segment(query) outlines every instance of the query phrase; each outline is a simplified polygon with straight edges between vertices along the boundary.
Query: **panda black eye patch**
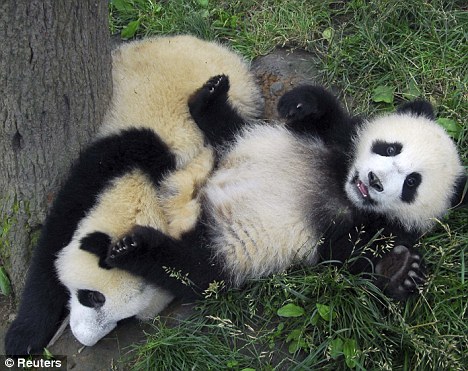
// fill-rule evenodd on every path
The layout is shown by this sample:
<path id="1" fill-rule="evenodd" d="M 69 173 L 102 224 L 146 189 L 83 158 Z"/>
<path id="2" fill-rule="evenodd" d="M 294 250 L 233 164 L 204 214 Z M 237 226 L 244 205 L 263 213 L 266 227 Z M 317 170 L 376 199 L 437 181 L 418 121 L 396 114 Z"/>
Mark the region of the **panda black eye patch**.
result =
<path id="1" fill-rule="evenodd" d="M 422 181 L 422 177 L 420 173 L 414 172 L 407 176 L 403 184 L 401 199 L 403 202 L 410 203 L 414 201 L 416 197 L 416 194 L 418 186 L 420 185 Z"/>
<path id="2" fill-rule="evenodd" d="M 103 306 L 105 302 L 105 296 L 101 293 L 97 291 L 88 290 L 84 289 L 82 289 L 77 292 L 78 301 L 84 306 L 92 308 L 99 308 Z"/>
<path id="3" fill-rule="evenodd" d="M 395 142 L 391 143 L 383 141 L 378 140 L 373 143 L 372 148 L 372 152 L 381 156 L 390 157 L 396 156 L 400 154 L 402 150 L 403 146 L 401 143 Z"/>

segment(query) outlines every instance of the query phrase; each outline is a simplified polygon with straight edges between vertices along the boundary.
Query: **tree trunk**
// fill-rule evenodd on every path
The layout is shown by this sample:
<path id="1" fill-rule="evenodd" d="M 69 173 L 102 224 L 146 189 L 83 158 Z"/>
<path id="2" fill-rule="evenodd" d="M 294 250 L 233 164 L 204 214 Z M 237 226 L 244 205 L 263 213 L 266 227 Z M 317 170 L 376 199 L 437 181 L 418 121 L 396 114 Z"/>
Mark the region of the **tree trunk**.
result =
<path id="1" fill-rule="evenodd" d="M 0 7 L 0 149 L 0 264 L 6 267 L 17 295 L 22 291 L 30 257 L 48 209 L 71 163 L 78 156 L 79 150 L 88 144 L 101 120 L 111 94 L 111 75 L 110 42 L 108 27 L 108 2 L 101 0 L 2 0 Z"/>

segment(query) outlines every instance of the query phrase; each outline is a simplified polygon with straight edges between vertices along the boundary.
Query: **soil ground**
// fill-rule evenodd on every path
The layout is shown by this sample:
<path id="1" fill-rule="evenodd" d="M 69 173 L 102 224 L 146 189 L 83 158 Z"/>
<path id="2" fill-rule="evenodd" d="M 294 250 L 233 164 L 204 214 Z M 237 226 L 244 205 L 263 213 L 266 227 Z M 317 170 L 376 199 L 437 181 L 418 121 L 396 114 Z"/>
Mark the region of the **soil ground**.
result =
<path id="1" fill-rule="evenodd" d="M 94 347 L 86 347 L 80 344 L 73 336 L 68 327 L 59 339 L 49 350 L 55 355 L 63 355 L 67 357 L 67 369 L 77 371 L 128 370 L 120 361 L 129 352 L 131 344 L 145 340 L 145 332 L 151 331 L 151 324 L 131 320 L 121 324 L 107 336 L 100 340 Z M 265 99 L 265 118 L 270 119 L 276 119 L 276 105 L 279 98 L 283 93 L 300 84 L 317 82 L 318 73 L 313 69 L 314 63 L 314 56 L 306 52 L 298 50 L 291 52 L 284 49 L 278 49 L 270 54 L 259 58 L 252 63 L 252 69 L 261 85 Z M 14 306 L 11 299 L 0 296 L 0 355 L 4 353 L 4 338 L 6 330 L 14 317 Z M 161 314 L 175 320 L 186 317 L 190 311 L 190 307 L 173 304 Z M 4 364 L 0 364 L 0 370 L 6 369 Z"/>

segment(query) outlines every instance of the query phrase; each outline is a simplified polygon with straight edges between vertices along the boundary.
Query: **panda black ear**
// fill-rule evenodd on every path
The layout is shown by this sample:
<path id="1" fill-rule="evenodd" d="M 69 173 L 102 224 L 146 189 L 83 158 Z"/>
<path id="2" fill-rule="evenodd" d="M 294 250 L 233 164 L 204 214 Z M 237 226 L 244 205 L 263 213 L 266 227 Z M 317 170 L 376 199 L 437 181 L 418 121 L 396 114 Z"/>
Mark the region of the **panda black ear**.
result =
<path id="1" fill-rule="evenodd" d="M 405 103 L 401 105 L 397 108 L 397 113 L 406 113 L 418 116 L 424 116 L 432 120 L 435 120 L 434 110 L 432 106 L 427 100 L 418 99 L 413 101 Z"/>
<path id="2" fill-rule="evenodd" d="M 468 179 L 467 175 L 463 175 L 458 178 L 458 179 L 455 186 L 455 192 L 453 196 L 451 201 L 451 205 L 453 208 L 466 207 L 468 206 Z"/>
<path id="3" fill-rule="evenodd" d="M 97 256 L 99 259 L 98 265 L 104 269 L 112 269 L 105 261 L 107 256 L 107 252 L 110 246 L 111 242 L 111 238 L 107 234 L 100 232 L 94 232 L 87 235 L 80 240 L 80 248 L 93 254 Z"/>

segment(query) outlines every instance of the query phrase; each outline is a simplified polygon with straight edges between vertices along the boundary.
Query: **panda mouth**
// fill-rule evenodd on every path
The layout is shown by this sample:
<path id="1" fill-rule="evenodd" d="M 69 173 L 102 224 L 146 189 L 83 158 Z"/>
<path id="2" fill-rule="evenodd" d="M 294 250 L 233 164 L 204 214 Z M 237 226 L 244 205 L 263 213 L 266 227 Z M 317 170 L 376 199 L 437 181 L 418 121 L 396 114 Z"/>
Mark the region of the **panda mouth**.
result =
<path id="1" fill-rule="evenodd" d="M 375 204 L 375 202 L 370 196 L 369 189 L 367 185 L 361 180 L 359 179 L 359 175 L 357 172 L 356 174 L 351 181 L 351 182 L 355 187 L 357 194 L 359 194 L 362 198 L 365 203 L 374 204 Z"/>
<path id="2" fill-rule="evenodd" d="M 361 180 L 357 179 L 355 182 L 355 184 L 358 190 L 361 194 L 364 199 L 368 199 L 369 197 L 369 193 L 368 188 Z"/>

